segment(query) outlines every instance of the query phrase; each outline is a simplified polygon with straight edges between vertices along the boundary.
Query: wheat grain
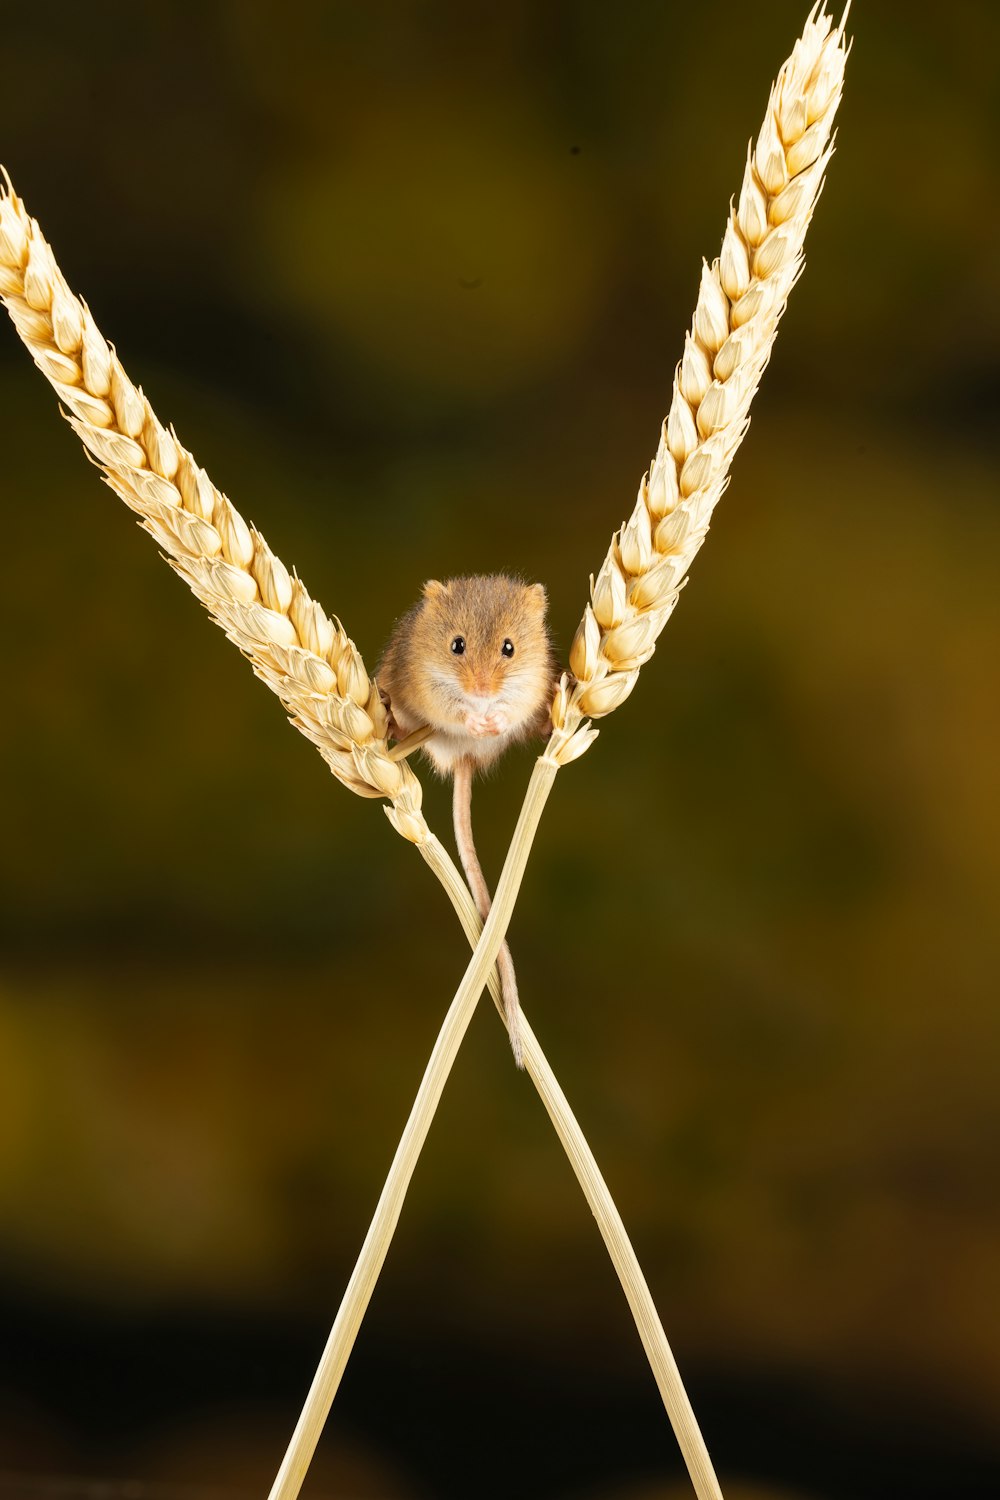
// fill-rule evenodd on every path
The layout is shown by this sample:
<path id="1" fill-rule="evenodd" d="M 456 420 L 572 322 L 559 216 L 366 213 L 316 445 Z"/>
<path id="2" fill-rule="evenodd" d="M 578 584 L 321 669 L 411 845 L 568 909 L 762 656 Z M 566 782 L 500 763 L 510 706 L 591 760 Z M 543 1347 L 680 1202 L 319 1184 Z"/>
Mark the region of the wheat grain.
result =
<path id="1" fill-rule="evenodd" d="M 23 342 L 63 403 L 64 414 L 109 484 L 163 549 L 168 561 L 284 705 L 292 722 L 318 749 L 337 779 L 358 795 L 388 799 L 390 820 L 403 836 L 418 844 L 429 834 L 421 810 L 421 787 L 410 766 L 388 751 L 386 711 L 356 647 L 336 620 L 328 615 L 212 482 L 170 429 L 161 426 L 142 390 L 131 383 L 115 351 L 100 333 L 87 305 L 71 292 L 36 221 L 28 216 L 5 171 L 0 190 L 0 295 Z"/>
<path id="2" fill-rule="evenodd" d="M 672 401 L 653 463 L 641 482 L 633 514 L 616 535 L 597 577 L 591 579 L 591 597 L 571 647 L 570 670 L 556 692 L 552 714 L 555 731 L 549 752 L 564 764 L 584 752 L 595 734 L 586 721 L 608 715 L 628 697 L 676 603 L 690 564 L 707 535 L 713 510 L 727 486 L 730 463 L 749 426 L 749 408 L 771 354 L 778 323 L 803 265 L 803 243 L 833 149 L 832 127 L 841 96 L 847 48 L 844 32 L 847 10 L 836 28 L 822 5 L 816 5 L 773 86 L 761 130 L 750 148 L 738 202 L 731 210 L 719 258 L 703 267 L 697 306 L 674 379 Z"/>

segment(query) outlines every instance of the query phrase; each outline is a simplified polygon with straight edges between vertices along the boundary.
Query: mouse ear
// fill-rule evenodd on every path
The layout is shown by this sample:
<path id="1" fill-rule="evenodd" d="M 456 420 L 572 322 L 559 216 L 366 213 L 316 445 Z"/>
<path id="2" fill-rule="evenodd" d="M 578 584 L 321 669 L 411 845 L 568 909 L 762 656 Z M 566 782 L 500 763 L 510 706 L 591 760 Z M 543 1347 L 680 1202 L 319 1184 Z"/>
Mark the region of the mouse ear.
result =
<path id="1" fill-rule="evenodd" d="M 431 579 L 424 583 L 422 591 L 423 597 L 428 600 L 433 600 L 438 598 L 446 592 L 446 585 L 435 579 Z"/>
<path id="2" fill-rule="evenodd" d="M 543 612 L 547 606 L 547 594 L 543 585 L 537 583 L 530 586 L 529 592 L 535 597 Z"/>

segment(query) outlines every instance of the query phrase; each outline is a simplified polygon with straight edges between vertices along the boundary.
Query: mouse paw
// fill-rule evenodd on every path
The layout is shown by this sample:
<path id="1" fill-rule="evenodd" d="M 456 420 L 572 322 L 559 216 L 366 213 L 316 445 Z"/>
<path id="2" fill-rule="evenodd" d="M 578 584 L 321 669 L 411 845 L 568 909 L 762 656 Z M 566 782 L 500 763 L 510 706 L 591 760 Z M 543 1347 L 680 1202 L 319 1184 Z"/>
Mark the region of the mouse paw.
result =
<path id="1" fill-rule="evenodd" d="M 468 733 L 478 738 L 493 734 L 495 730 L 490 727 L 489 719 L 481 713 L 470 712 L 465 716 L 464 727 Z"/>

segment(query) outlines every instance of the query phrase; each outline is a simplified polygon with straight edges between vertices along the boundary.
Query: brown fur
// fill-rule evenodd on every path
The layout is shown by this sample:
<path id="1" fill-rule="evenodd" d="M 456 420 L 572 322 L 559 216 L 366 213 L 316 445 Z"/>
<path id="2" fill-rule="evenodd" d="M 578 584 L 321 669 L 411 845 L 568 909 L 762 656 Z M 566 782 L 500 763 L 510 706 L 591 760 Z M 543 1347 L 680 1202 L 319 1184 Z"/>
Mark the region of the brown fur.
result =
<path id="1" fill-rule="evenodd" d="M 503 575 L 486 575 L 425 583 L 422 599 L 395 625 L 376 675 L 398 729 L 405 735 L 426 724 L 437 731 L 423 746 L 438 770 L 449 775 L 457 758 L 470 757 L 478 769 L 489 765 L 511 744 L 546 730 L 547 710 L 555 679 L 555 666 L 545 621 L 546 595 L 541 584 L 527 585 Z M 499 732 L 476 736 L 466 731 L 466 717 L 479 706 L 487 712 L 491 705 L 503 712 L 506 726 Z M 466 640 L 465 654 L 456 657 L 450 646 L 457 635 Z M 501 650 L 505 638 L 513 641 L 514 657 L 506 659 Z"/>
<path id="2" fill-rule="evenodd" d="M 396 624 L 376 676 L 388 705 L 396 738 L 427 725 L 435 731 L 422 746 L 440 773 L 454 776 L 453 807 L 456 842 L 469 885 L 484 922 L 492 900 L 475 850 L 471 821 L 471 787 L 475 771 L 491 765 L 509 745 L 545 731 L 556 669 L 545 621 L 546 595 L 541 585 L 527 585 L 501 574 L 427 582 L 421 600 Z M 517 1065 L 522 1066 L 517 985 L 509 947 L 504 943 L 498 958 L 511 1045 Z M 451 646 L 460 636 L 465 650 L 457 655 Z M 507 640 L 515 648 L 509 659 L 502 651 Z"/>

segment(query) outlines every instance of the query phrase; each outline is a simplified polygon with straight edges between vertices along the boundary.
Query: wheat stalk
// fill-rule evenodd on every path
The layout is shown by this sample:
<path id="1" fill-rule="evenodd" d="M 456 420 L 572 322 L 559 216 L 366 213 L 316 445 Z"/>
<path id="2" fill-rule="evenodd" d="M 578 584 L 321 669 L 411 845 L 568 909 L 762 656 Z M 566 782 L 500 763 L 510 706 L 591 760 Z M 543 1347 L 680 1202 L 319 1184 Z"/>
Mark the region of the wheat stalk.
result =
<path id="1" fill-rule="evenodd" d="M 525 808 L 537 794 L 536 780 L 542 767 L 551 782 L 557 769 L 584 754 L 598 734 L 588 720 L 609 714 L 627 698 L 675 604 L 688 567 L 706 535 L 713 510 L 728 481 L 729 465 L 748 427 L 750 405 L 770 356 L 779 320 L 803 263 L 803 242 L 832 151 L 832 125 L 841 96 L 846 55 L 846 8 L 838 28 L 818 2 L 771 90 L 763 125 L 749 154 L 737 208 L 732 208 L 719 259 L 704 267 L 694 319 L 675 378 L 673 399 L 651 470 L 643 480 L 632 517 L 614 538 L 573 643 L 570 661 L 573 676 L 563 675 L 552 705 L 553 733 L 529 785 Z M 577 1171 L 623 1284 L 699 1500 L 722 1500 L 717 1480 L 639 1268 L 622 1226 L 624 1246 L 615 1245 L 615 1215 L 604 1214 L 597 1183 Z M 353 1315 L 362 1264 L 360 1260 L 270 1500 L 295 1500 L 344 1366 L 337 1337 Z M 507 884 L 515 875 L 512 845 L 492 910 L 462 984 L 471 1006 L 478 1000 L 465 985 L 474 969 L 485 977 L 484 944 L 495 957 L 509 921 Z M 560 1127 L 573 1119 L 565 1100 L 552 1099 L 560 1119 L 556 1127 L 576 1171 L 575 1138 Z M 547 1105 L 545 1077 L 532 1071 L 533 1037 L 524 1019 L 526 1066 Z M 473 933 L 445 871 L 436 868 L 469 932 Z M 517 840 L 523 869 L 531 838 Z M 437 856 L 426 840 L 420 848 L 432 866 Z M 412 1114 L 406 1132 L 417 1129 Z"/>
<path id="2" fill-rule="evenodd" d="M 537 825 L 558 769 L 557 764 L 543 757 L 536 761 L 490 912 L 461 983 L 444 1020 L 398 1146 L 367 1235 L 286 1453 L 269 1495 L 269 1500 L 295 1500 L 305 1477 L 391 1241 L 406 1192 L 453 1062 L 503 942 Z"/>
<path id="3" fill-rule="evenodd" d="M 847 51 L 844 32 L 847 9 L 837 27 L 818 3 L 772 88 L 763 124 L 749 151 L 738 202 L 732 207 L 719 258 L 704 266 L 695 313 L 674 378 L 672 400 L 652 466 L 641 482 L 632 515 L 615 536 L 597 577 L 570 652 L 571 677 L 563 678 L 554 700 L 555 754 L 578 733 L 585 720 L 605 716 L 626 700 L 675 605 L 689 567 L 707 534 L 713 510 L 728 484 L 730 463 L 749 426 L 749 409 L 771 354 L 779 321 L 803 265 L 803 243 L 833 150 L 832 127 L 841 96 Z"/>
<path id="4" fill-rule="evenodd" d="M 273 1500 L 297 1495 L 394 1230 L 407 1186 L 462 1037 L 503 940 L 540 814 L 558 768 L 583 754 L 597 735 L 588 720 L 604 716 L 626 700 L 667 619 L 727 481 L 730 462 L 747 428 L 749 407 L 771 352 L 779 318 L 802 265 L 802 244 L 832 150 L 831 132 L 844 78 L 846 11 L 838 29 L 818 4 L 774 87 L 717 262 L 704 268 L 698 302 L 656 457 L 641 486 L 632 517 L 614 538 L 573 644 L 570 665 L 552 703 L 553 735 L 532 776 L 493 906 L 442 1029 L 305 1408 L 272 1492 Z M 359 794 L 390 798 L 389 815 L 398 831 L 422 848 L 432 868 L 439 864 L 420 810 L 419 783 L 387 744 L 381 703 L 353 643 L 324 615 L 155 417 L 141 393 L 132 386 L 83 305 L 70 294 L 36 225 L 24 213 L 7 180 L 8 194 L 0 194 L 0 293 L 33 357 L 69 407 L 69 419 L 115 489 L 163 545 L 169 559 L 287 707 L 294 722 L 318 747 L 339 779 Z M 670 1353 L 633 1255 L 608 1194 L 598 1218 L 623 1282 L 700 1500 L 717 1500 L 721 1493 Z M 604 1184 L 578 1148 L 583 1138 L 539 1051 L 532 1076 L 593 1206 Z M 471 937 L 475 931 L 446 871 L 436 868 Z"/>
<path id="5" fill-rule="evenodd" d="M 528 1021 L 522 1011 L 521 1032 L 524 1066 L 547 1112 L 589 1206 L 618 1275 L 679 1446 L 700 1500 L 721 1500 L 721 1490 L 693 1410 L 647 1284 L 620 1215 L 584 1135 Z M 477 947 L 484 926 L 467 886 L 445 850 L 433 835 L 418 847 L 447 891 L 473 949 Z M 489 975 L 489 990 L 502 1023 L 507 1024 L 500 975 L 495 968 Z"/>
<path id="6" fill-rule="evenodd" d="M 474 946 L 482 926 L 461 876 L 421 817 L 419 784 L 403 758 L 422 739 L 421 731 L 389 750 L 384 709 L 355 645 L 287 570 L 180 444 L 174 431 L 162 428 L 141 390 L 134 387 L 83 302 L 70 291 L 36 222 L 28 216 L 5 173 L 6 193 L 0 188 L 0 295 L 33 358 L 68 408 L 67 418 L 109 483 L 166 551 L 167 559 L 289 710 L 293 723 L 316 744 L 338 779 L 359 795 L 389 797 L 388 815 L 399 833 L 417 845 L 448 893 Z M 488 959 L 480 943 L 470 974 L 447 1015 L 303 1414 L 287 1452 L 274 1494 L 297 1495 L 388 1249 L 411 1176 L 447 1077 L 483 986 L 473 975 L 485 969 L 499 1010 L 504 1015 L 498 975 L 490 968 L 506 929 L 531 836 L 528 831 L 514 841 L 512 872 L 498 888 L 496 922 L 504 924 Z M 711 1467 L 666 1339 L 622 1222 L 592 1153 L 534 1036 L 529 1030 L 527 1067 L 590 1203 L 639 1323 L 650 1359 L 682 1444 L 698 1465 Z M 518 827 L 534 829 L 558 763 L 542 758 Z M 585 728 L 560 750 L 563 762 L 586 746 L 591 734 Z"/>
<path id="7" fill-rule="evenodd" d="M 358 795 L 389 798 L 394 827 L 416 843 L 429 834 L 421 812 L 421 787 L 411 768 L 388 749 L 386 712 L 359 652 L 337 621 L 330 618 L 206 475 L 170 428 L 162 427 L 143 392 L 131 383 L 114 349 L 100 333 L 87 305 L 71 292 L 35 219 L 29 218 L 6 173 L 0 190 L 0 296 L 24 344 L 63 402 L 64 414 L 109 484 L 161 546 L 169 562 L 284 705 L 294 725 L 315 744 L 337 779 Z"/>
<path id="8" fill-rule="evenodd" d="M 352 1347 L 388 1250 L 417 1159 L 424 1143 L 446 1079 L 479 997 L 485 975 L 500 1021 L 506 1025 L 502 983 L 494 963 L 508 925 L 533 838 L 560 764 L 546 754 L 536 762 L 488 920 L 485 927 L 467 887 L 450 857 L 433 834 L 419 845 L 421 854 L 447 891 L 475 953 L 441 1028 L 367 1234 L 295 1428 L 271 1490 L 268 1500 L 296 1500 L 338 1389 Z M 524 1066 L 536 1089 L 579 1182 L 618 1275 L 699 1500 L 723 1500 L 717 1477 L 656 1308 L 620 1215 L 584 1135 L 523 1011 L 521 1021 Z"/>

